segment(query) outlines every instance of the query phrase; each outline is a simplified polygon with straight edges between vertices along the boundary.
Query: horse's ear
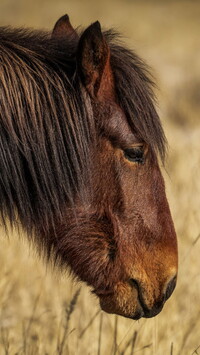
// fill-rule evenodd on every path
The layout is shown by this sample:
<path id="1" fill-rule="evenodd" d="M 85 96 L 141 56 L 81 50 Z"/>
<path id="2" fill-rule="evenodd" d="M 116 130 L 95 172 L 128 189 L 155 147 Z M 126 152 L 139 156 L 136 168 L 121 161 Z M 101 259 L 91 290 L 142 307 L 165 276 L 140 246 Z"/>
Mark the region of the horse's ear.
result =
<path id="1" fill-rule="evenodd" d="M 75 30 L 72 26 L 69 19 L 69 17 L 67 14 L 58 19 L 58 20 L 56 23 L 52 32 L 51 38 L 54 39 L 64 39 L 67 37 L 79 38 L 78 35 Z"/>
<path id="2" fill-rule="evenodd" d="M 107 98 L 108 99 L 113 99 L 115 95 L 114 94 L 114 83 L 113 76 L 110 64 L 110 50 L 102 33 L 100 23 L 97 21 L 88 27 L 83 33 L 81 37 L 78 45 L 77 56 L 77 61 L 78 71 L 83 84 L 86 88 L 91 96 L 100 100 Z"/>

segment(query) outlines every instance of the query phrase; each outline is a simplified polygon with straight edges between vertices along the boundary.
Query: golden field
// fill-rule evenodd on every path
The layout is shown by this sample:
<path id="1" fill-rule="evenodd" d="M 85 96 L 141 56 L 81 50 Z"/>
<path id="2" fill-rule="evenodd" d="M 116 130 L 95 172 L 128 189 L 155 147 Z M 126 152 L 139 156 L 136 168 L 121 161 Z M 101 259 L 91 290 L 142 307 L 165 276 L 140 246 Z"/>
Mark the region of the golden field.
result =
<path id="1" fill-rule="evenodd" d="M 98 19 L 105 28 L 115 27 L 123 35 L 126 43 L 145 59 L 152 68 L 159 88 L 157 92 L 160 113 L 169 144 L 169 149 L 166 168 L 163 172 L 165 176 L 167 193 L 178 237 L 179 247 L 179 276 L 176 290 L 165 306 L 163 311 L 156 318 L 134 321 L 100 312 L 97 300 L 85 285 L 74 282 L 67 273 L 63 275 L 51 270 L 38 258 L 35 251 L 27 245 L 23 237 L 18 238 L 16 232 L 11 233 L 9 238 L 5 236 L 5 232 L 1 229 L 0 268 L 0 354 L 50 355 L 57 354 L 86 355 L 101 354 L 182 355 L 200 354 L 200 74 L 200 1 L 106 0 L 97 1 L 87 0 L 0 0 L 0 25 L 24 26 L 37 28 L 52 29 L 55 22 L 61 15 L 68 13 L 74 26 L 86 26 Z"/>

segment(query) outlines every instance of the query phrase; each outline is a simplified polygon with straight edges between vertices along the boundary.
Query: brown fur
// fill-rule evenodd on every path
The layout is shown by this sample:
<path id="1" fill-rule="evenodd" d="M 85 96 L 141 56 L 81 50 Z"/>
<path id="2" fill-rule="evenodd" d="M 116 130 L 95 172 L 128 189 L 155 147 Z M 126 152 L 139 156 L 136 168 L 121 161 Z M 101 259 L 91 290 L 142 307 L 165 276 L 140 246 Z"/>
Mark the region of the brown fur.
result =
<path id="1" fill-rule="evenodd" d="M 102 33 L 99 23 L 95 23 L 89 27 L 79 36 L 72 27 L 67 16 L 63 16 L 56 24 L 51 36 L 41 33 L 34 33 L 4 29 L 0 31 L 1 67 L 0 79 L 2 100 L 0 110 L 0 207 L 3 219 L 8 216 L 12 224 L 20 220 L 23 227 L 34 240 L 46 256 L 64 268 L 68 266 L 77 277 L 91 286 L 100 299 L 101 306 L 105 311 L 119 314 L 136 319 L 142 316 L 149 317 L 156 315 L 162 308 L 164 303 L 173 291 L 177 269 L 177 246 L 176 237 L 166 197 L 164 184 L 158 163 L 158 153 L 164 161 L 166 140 L 155 108 L 151 81 L 145 66 L 137 56 L 120 45 L 113 42 L 113 34 L 109 32 Z"/>

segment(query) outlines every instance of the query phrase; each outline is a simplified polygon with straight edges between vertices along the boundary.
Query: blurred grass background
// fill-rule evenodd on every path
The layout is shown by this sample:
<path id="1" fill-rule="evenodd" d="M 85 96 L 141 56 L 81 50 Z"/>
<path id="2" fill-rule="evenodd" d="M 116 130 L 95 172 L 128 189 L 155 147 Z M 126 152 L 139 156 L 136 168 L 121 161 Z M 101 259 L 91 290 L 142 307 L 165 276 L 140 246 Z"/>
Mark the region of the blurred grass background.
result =
<path id="1" fill-rule="evenodd" d="M 159 316 L 153 319 L 134 321 L 106 314 L 99 310 L 98 302 L 85 285 L 75 283 L 67 274 L 62 276 L 48 269 L 21 237 L 17 238 L 15 231 L 8 239 L 2 229 L 0 256 L 0 354 L 107 354 L 132 354 L 157 355 L 170 354 L 185 355 L 200 354 L 200 171 L 200 19 L 200 1 L 106 0 L 97 1 L 86 0 L 0 0 L 0 25 L 5 25 L 52 29 L 56 21 L 61 15 L 68 13 L 74 26 L 86 26 L 98 19 L 105 28 L 115 27 L 122 34 L 126 43 L 140 54 L 152 68 L 159 88 L 157 92 L 160 113 L 170 146 L 165 174 L 167 192 L 179 241 L 179 276 L 177 288 Z M 77 290 L 81 287 L 79 296 Z"/>

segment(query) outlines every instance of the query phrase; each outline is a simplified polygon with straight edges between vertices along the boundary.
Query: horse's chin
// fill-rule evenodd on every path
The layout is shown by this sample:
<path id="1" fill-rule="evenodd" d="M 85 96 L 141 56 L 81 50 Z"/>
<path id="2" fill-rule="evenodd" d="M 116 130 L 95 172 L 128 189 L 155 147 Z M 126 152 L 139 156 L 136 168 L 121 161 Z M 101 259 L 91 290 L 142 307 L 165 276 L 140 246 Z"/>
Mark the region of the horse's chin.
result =
<path id="1" fill-rule="evenodd" d="M 94 292 L 99 298 L 100 305 L 102 310 L 108 313 L 115 314 L 129 318 L 137 320 L 144 316 L 144 312 L 142 307 L 138 299 L 138 295 L 137 290 L 131 289 L 129 285 L 127 285 L 120 283 L 112 292 L 107 290 L 106 292 L 104 291 L 95 290 Z"/>
<path id="2" fill-rule="evenodd" d="M 102 310 L 108 313 L 113 314 L 119 315 L 124 317 L 134 319 L 132 320 L 137 320 L 143 317 L 144 313 L 142 308 L 138 301 L 139 300 L 133 300 L 130 303 L 122 300 L 118 300 L 114 297 L 108 296 L 101 296 L 103 297 L 99 297 L 100 305 Z"/>

